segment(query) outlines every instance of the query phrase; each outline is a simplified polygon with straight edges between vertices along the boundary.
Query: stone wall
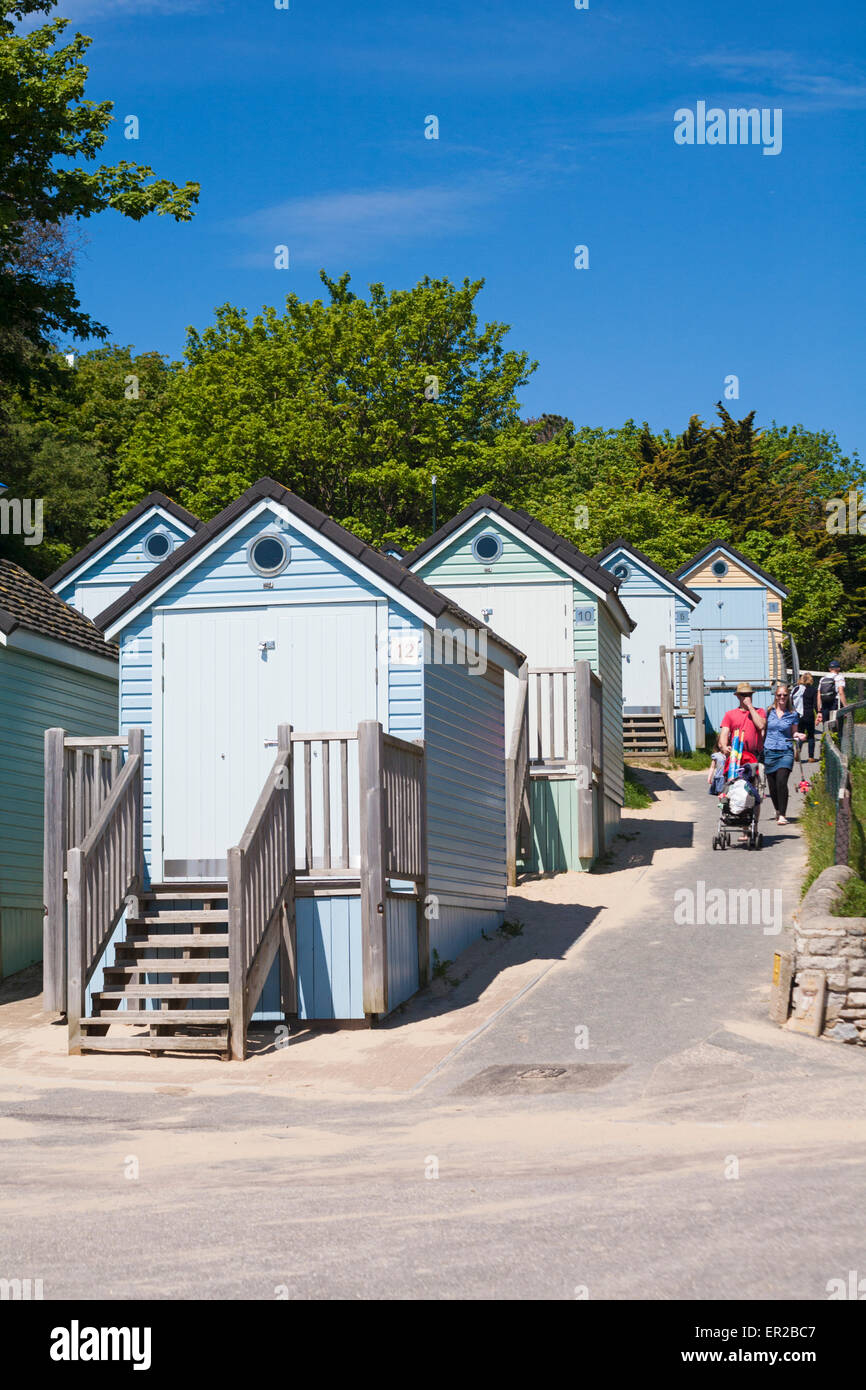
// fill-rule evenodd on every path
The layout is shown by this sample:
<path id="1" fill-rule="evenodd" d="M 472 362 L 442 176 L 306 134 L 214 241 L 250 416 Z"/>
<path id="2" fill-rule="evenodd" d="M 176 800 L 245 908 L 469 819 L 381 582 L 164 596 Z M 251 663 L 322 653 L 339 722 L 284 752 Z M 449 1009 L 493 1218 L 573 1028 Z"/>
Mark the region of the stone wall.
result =
<path id="1" fill-rule="evenodd" d="M 795 941 L 793 1002 L 796 1015 L 805 972 L 821 971 L 826 981 L 826 1001 L 821 1035 L 839 1041 L 866 1045 L 866 918 L 832 916 L 831 909 L 853 872 L 849 867 L 840 865 L 828 868 L 819 875 L 804 897 L 794 918 Z"/>

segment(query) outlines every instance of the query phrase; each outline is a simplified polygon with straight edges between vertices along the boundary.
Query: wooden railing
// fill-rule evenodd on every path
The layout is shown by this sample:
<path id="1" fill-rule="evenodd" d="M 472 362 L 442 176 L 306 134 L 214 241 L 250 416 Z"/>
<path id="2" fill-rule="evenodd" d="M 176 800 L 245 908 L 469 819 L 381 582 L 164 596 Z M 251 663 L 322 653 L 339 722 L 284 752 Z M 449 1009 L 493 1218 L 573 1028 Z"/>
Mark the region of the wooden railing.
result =
<path id="1" fill-rule="evenodd" d="M 555 762 L 570 766 L 575 760 L 574 728 L 575 688 L 574 666 L 551 668 L 535 668 L 528 671 L 530 736 L 529 743 L 530 761 L 534 763 L 548 763 Z"/>
<path id="2" fill-rule="evenodd" d="M 528 669 L 524 664 L 519 675 L 513 727 L 509 735 L 506 760 L 506 861 L 508 886 L 517 884 L 517 858 L 522 854 L 525 858 L 530 852 L 531 815 L 529 792 L 529 738 Z"/>
<path id="3" fill-rule="evenodd" d="M 383 734 L 383 762 L 382 767 L 385 803 L 385 870 L 387 877 L 398 880 L 411 880 L 418 884 L 424 881 L 426 870 L 426 807 L 424 747 L 422 743 L 407 742 L 389 734 Z"/>
<path id="4" fill-rule="evenodd" d="M 69 737 L 63 728 L 49 728 L 44 735 L 44 841 L 43 864 L 44 908 L 43 950 L 43 1009 L 52 1012 L 65 1012 L 67 999 L 65 874 L 67 850 L 81 845 L 120 772 L 128 740 L 126 735 L 114 737 Z"/>
<path id="5" fill-rule="evenodd" d="M 377 721 L 364 721 L 358 725 L 360 814 L 360 875 L 363 971 L 363 1009 L 368 1016 L 388 1013 L 388 914 L 389 880 L 414 880 L 419 987 L 429 982 L 429 924 L 424 909 L 424 889 L 427 879 L 426 807 L 425 760 L 423 746 L 386 735 Z"/>
<path id="6" fill-rule="evenodd" d="M 278 753 L 239 845 L 228 850 L 229 976 L 230 1051 L 233 1059 L 245 1059 L 247 1027 L 282 939 L 286 949 L 285 963 L 296 996 L 297 982 L 294 919 L 294 893 L 293 764 L 290 725 L 278 726 Z M 296 1012 L 296 999 L 288 1003 L 287 1012 Z"/>
<path id="7" fill-rule="evenodd" d="M 360 862 L 360 831 L 356 812 L 355 789 L 357 785 L 357 732 L 292 733 L 295 814 L 298 837 L 303 836 L 296 848 L 297 874 L 336 875 L 353 869 L 357 872 Z"/>
<path id="8" fill-rule="evenodd" d="M 575 663 L 576 696 L 577 806 L 578 856 L 589 861 L 604 850 L 604 817 L 603 684 L 599 676 L 592 670 L 589 662 L 584 660 Z"/>
<path id="9" fill-rule="evenodd" d="M 140 886 L 143 873 L 143 731 L 130 730 L 127 759 L 80 845 L 67 851 L 67 1013 L 70 1053 L 81 1051 L 80 1021 L 84 1013 L 87 985 L 106 948 L 124 910 L 127 896 Z"/>
<path id="10" fill-rule="evenodd" d="M 690 647 L 674 648 L 660 647 L 661 712 L 665 730 L 669 753 L 673 754 L 675 747 L 675 714 L 685 714 L 695 719 L 695 748 L 703 748 L 705 740 L 703 650 L 701 643 Z"/>

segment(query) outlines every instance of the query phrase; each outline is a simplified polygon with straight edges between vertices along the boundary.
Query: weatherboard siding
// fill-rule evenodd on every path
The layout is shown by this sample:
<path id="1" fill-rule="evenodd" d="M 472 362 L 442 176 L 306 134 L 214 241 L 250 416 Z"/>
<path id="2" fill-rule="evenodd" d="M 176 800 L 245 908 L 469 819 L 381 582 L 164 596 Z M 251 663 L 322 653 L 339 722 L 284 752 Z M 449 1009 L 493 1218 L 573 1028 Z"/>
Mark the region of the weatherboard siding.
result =
<path id="1" fill-rule="evenodd" d="M 605 795 L 617 806 L 622 807 L 624 792 L 621 634 L 609 613 L 603 609 L 599 627 L 599 646 L 600 652 L 598 673 L 603 681 L 603 696 L 602 711 L 604 766 L 603 773 Z"/>
<path id="2" fill-rule="evenodd" d="M 442 957 L 468 945 L 490 919 L 486 914 L 503 912 L 506 900 L 504 731 L 502 674 L 490 667 L 486 675 L 470 674 L 465 666 L 428 664 L 425 670 L 428 872 L 427 893 L 435 899 L 440 915 L 430 921 L 430 945 Z M 442 907 L 462 909 L 460 918 L 442 916 Z"/>
<path id="3" fill-rule="evenodd" d="M 156 513 L 144 518 L 139 518 L 121 538 L 113 537 L 103 552 L 98 552 L 86 562 L 80 574 L 73 573 L 57 585 L 57 594 L 74 607 L 79 607 L 79 591 L 95 585 L 128 588 L 153 570 L 157 562 L 147 556 L 144 550 L 144 541 L 151 532 L 158 530 L 170 533 L 178 544 L 184 542 L 192 532 L 183 527 L 173 518 Z"/>
<path id="4" fill-rule="evenodd" d="M 43 861 L 44 733 L 48 727 L 64 727 L 70 735 L 93 736 L 117 731 L 117 681 L 8 647 L 0 649 L 0 975 L 9 975 L 41 959 L 43 923 Z"/>
<path id="5" fill-rule="evenodd" d="M 424 557 L 412 569 L 435 588 L 443 585 L 472 583 L 481 585 L 503 581 L 527 582 L 542 578 L 562 578 L 562 569 L 552 559 L 548 560 L 529 543 L 517 538 L 510 529 L 500 524 L 495 516 L 487 517 L 481 516 L 462 533 L 448 542 L 440 552 L 433 556 Z M 502 541 L 502 555 L 491 566 L 484 566 L 472 553 L 472 544 L 476 536 L 484 532 L 495 532 Z"/>

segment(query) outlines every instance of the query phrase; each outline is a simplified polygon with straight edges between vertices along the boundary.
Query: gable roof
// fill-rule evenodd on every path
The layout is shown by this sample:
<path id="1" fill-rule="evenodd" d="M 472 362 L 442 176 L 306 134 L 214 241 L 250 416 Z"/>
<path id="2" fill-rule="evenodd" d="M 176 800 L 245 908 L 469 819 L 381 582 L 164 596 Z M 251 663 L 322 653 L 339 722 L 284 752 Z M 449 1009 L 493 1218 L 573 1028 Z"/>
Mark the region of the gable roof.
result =
<path id="1" fill-rule="evenodd" d="M 728 542 L 723 540 L 717 539 L 707 545 L 693 557 L 675 571 L 676 576 L 681 577 L 686 575 L 696 568 L 714 552 L 720 549 L 724 551 L 739 564 L 763 580 L 772 588 L 783 597 L 789 596 L 789 590 L 766 572 L 753 561 L 744 555 Z"/>
<path id="2" fill-rule="evenodd" d="M 56 640 L 108 659 L 117 660 L 117 647 L 107 642 L 92 622 L 52 592 L 50 588 L 14 562 L 0 558 L 0 632 L 7 636 L 19 628 Z"/>
<path id="3" fill-rule="evenodd" d="M 477 498 L 405 557 L 402 563 L 407 566 L 413 566 L 450 537 L 464 528 L 467 522 L 484 512 L 493 513 L 533 542 L 574 573 L 614 600 L 625 621 L 624 630 L 633 630 L 636 625 L 629 617 L 618 594 L 619 582 L 606 570 L 568 541 L 523 510 L 510 508 L 491 495 L 485 494 Z"/>
<path id="4" fill-rule="evenodd" d="M 193 514 L 171 500 L 159 491 L 153 491 L 109 527 L 91 540 L 80 550 L 57 569 L 45 582 L 49 587 L 54 588 L 65 578 L 92 558 L 108 543 L 154 507 L 159 507 L 182 525 L 195 532 L 203 524 Z"/>
<path id="5" fill-rule="evenodd" d="M 403 594 L 435 619 L 446 613 L 456 618 L 463 626 L 485 631 L 503 648 L 522 663 L 525 659 L 524 653 L 406 569 L 402 563 L 376 550 L 322 512 L 267 476 L 258 481 L 208 523 L 199 523 L 199 529 L 169 556 L 135 584 L 97 617 L 100 628 L 107 629 L 227 529 L 256 503 L 262 500 L 272 500 L 362 564 L 373 574 Z"/>
<path id="6" fill-rule="evenodd" d="M 697 605 L 700 601 L 700 595 L 690 589 L 672 574 L 658 565 L 631 543 L 621 538 L 600 550 L 594 558 L 598 563 L 618 550 L 626 550 L 631 554 L 644 566 L 654 573 L 677 591 L 693 605 Z"/>

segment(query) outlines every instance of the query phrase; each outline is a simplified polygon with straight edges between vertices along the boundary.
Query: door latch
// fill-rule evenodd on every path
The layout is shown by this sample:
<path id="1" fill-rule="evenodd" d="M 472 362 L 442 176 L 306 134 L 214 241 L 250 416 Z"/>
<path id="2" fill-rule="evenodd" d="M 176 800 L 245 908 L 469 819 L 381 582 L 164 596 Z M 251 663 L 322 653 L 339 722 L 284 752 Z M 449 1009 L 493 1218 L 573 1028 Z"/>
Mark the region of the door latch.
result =
<path id="1" fill-rule="evenodd" d="M 271 640 L 272 641 L 260 641 L 258 644 L 258 649 L 262 652 L 271 651 L 275 649 L 275 642 Z"/>
<path id="2" fill-rule="evenodd" d="M 278 744 L 278 739 L 264 739 L 264 747 L 276 747 Z"/>

